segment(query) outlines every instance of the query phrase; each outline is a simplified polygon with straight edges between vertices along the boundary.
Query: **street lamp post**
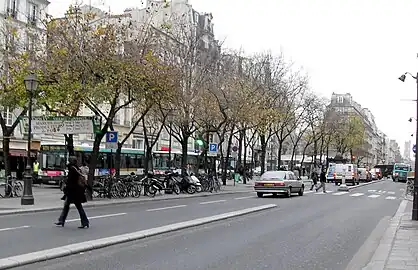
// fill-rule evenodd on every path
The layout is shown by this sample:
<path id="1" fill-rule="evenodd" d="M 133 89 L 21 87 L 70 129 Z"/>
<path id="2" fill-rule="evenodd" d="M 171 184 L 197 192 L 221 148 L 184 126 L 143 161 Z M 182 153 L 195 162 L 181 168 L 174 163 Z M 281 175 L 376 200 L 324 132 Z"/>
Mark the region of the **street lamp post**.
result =
<path id="1" fill-rule="evenodd" d="M 25 85 L 28 92 L 29 97 L 28 112 L 28 128 L 27 151 L 27 159 L 24 178 L 24 188 L 23 195 L 21 199 L 21 205 L 34 205 L 34 199 L 32 191 L 32 175 L 31 152 L 31 146 L 32 126 L 31 128 L 32 122 L 32 104 L 33 92 L 37 90 L 38 84 L 37 76 L 32 73 L 25 77 Z"/>
<path id="2" fill-rule="evenodd" d="M 412 220 L 418 220 L 418 177 L 417 173 L 418 169 L 418 163 L 416 157 L 415 160 L 415 167 L 414 172 L 415 170 L 414 177 L 414 186 L 413 203 L 412 216 Z M 406 74 L 408 74 L 415 79 L 417 86 L 417 100 L 418 98 L 418 72 L 416 76 L 415 76 L 408 72 L 407 72 L 399 77 L 399 79 L 403 82 L 404 82 L 406 78 Z M 418 145 L 418 125 L 416 125 L 416 134 L 415 138 L 416 140 L 415 144 Z M 416 102 L 417 112 L 416 118 L 418 119 L 418 102 Z"/>

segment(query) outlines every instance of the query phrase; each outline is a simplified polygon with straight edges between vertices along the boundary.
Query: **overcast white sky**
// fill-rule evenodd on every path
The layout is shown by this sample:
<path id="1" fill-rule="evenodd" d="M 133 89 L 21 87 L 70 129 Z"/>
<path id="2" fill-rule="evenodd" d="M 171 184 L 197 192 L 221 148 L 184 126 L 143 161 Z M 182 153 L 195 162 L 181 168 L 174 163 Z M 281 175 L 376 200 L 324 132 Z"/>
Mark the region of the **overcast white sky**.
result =
<path id="1" fill-rule="evenodd" d="M 283 51 L 286 57 L 304 68 L 310 74 L 312 90 L 329 98 L 333 92 L 342 93 L 351 93 L 354 99 L 364 107 L 368 107 L 375 116 L 378 127 L 391 138 L 396 139 L 402 148 L 405 140 L 416 140 L 410 134 L 415 133 L 415 122 L 409 124 L 408 119 L 416 114 L 416 103 L 402 99 L 416 99 L 417 92 L 415 82 L 410 76 L 404 84 L 397 79 L 404 72 L 416 73 L 418 69 L 418 34 L 416 30 L 418 23 L 418 0 L 189 0 L 198 12 L 213 12 L 216 34 L 219 40 L 224 40 L 227 47 L 238 49 L 242 48 L 248 53 L 269 50 L 276 53 Z M 122 12 L 126 7 L 140 7 L 141 0 L 91 0 L 92 4 L 115 13 Z M 54 16 L 61 16 L 73 0 L 50 0 L 49 13 Z M 84 4 L 89 4 L 89 0 L 84 0 Z"/>

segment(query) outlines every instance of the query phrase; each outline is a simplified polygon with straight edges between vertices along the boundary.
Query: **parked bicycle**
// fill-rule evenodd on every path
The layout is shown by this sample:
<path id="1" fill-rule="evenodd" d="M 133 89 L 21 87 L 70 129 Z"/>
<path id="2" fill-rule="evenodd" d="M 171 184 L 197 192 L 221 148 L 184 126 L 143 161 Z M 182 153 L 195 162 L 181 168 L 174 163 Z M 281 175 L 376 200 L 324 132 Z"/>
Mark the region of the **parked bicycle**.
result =
<path id="1" fill-rule="evenodd" d="M 22 195 L 23 189 L 23 184 L 19 181 L 15 180 L 17 179 L 8 175 L 4 181 L 5 182 L 0 182 L 0 190 L 1 190 L 0 194 L 0 198 L 4 198 L 19 197 Z"/>

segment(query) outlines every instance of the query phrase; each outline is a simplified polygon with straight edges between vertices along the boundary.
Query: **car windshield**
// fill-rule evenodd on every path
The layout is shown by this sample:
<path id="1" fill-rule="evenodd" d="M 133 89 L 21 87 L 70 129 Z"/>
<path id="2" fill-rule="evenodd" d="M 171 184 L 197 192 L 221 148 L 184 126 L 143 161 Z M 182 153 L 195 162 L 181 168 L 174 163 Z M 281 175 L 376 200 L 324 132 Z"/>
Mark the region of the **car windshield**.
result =
<path id="1" fill-rule="evenodd" d="M 261 180 L 266 181 L 282 180 L 286 179 L 285 176 L 286 176 L 286 172 L 284 171 L 268 171 L 270 172 L 266 172 L 261 176 Z"/>

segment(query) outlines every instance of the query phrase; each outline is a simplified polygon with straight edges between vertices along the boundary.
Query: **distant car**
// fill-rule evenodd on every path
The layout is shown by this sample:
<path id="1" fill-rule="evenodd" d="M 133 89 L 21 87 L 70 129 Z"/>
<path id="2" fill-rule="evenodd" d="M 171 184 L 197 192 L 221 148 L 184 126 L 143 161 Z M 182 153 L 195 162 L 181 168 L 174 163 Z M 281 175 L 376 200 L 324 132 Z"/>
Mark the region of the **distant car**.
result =
<path id="1" fill-rule="evenodd" d="M 257 193 L 257 196 L 261 198 L 265 194 L 273 194 L 275 197 L 279 194 L 283 194 L 287 197 L 290 197 L 292 193 L 298 193 L 299 196 L 303 196 L 304 190 L 304 186 L 303 181 L 297 179 L 293 172 L 289 171 L 268 171 L 261 175 L 260 180 L 257 180 L 254 185 L 254 188 Z"/>

